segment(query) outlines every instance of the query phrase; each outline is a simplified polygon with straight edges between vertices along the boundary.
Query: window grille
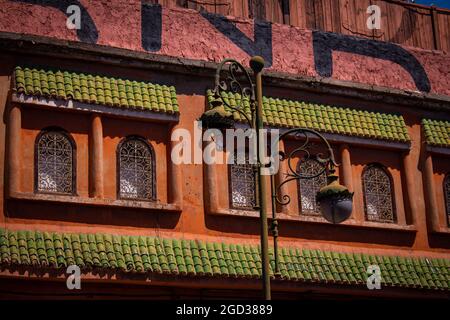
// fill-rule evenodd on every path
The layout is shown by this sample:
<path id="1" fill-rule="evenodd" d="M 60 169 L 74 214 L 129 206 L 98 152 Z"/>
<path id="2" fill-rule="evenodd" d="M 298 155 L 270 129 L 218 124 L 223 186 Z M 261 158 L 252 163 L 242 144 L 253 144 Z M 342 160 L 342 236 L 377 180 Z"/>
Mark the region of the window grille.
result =
<path id="1" fill-rule="evenodd" d="M 58 131 L 48 131 L 40 134 L 36 142 L 36 188 L 37 192 L 48 193 L 74 194 L 74 148 L 69 138 L 64 132 Z"/>
<path id="2" fill-rule="evenodd" d="M 126 199 L 149 200 L 155 200 L 155 187 L 154 182 L 155 176 L 153 151 L 150 145 L 140 138 L 128 138 L 119 145 L 118 157 L 119 183 L 119 198 Z"/>
<path id="3" fill-rule="evenodd" d="M 248 158 L 248 154 L 246 154 L 245 164 L 231 164 L 229 168 L 230 168 L 230 190 L 231 188 L 230 197 L 230 203 L 232 208 L 239 209 L 248 209 L 253 210 L 256 203 L 256 177 L 253 165 L 249 163 Z"/>
<path id="4" fill-rule="evenodd" d="M 375 165 L 369 165 L 364 171 L 362 177 L 363 188 L 364 196 L 365 212 L 367 220 L 381 222 L 395 222 L 395 216 L 392 191 L 392 185 L 390 177 L 386 171 L 381 166 Z"/>
<path id="5" fill-rule="evenodd" d="M 320 208 L 316 201 L 316 195 L 319 190 L 327 184 L 327 179 L 325 171 L 319 175 L 318 174 L 323 170 L 323 166 L 315 159 L 300 160 L 297 169 L 302 175 L 306 175 L 315 178 L 307 179 L 299 179 L 298 182 L 299 197 L 300 201 L 299 205 L 301 214 L 305 215 L 320 216 Z M 317 177 L 313 177 L 317 175 Z"/>

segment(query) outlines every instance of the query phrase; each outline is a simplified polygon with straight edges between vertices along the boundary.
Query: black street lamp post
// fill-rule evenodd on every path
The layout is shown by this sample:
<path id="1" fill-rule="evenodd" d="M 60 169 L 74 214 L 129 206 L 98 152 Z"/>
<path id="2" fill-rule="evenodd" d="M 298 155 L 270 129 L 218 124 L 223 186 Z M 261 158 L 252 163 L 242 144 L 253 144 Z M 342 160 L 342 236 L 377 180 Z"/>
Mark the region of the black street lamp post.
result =
<path id="1" fill-rule="evenodd" d="M 265 166 L 262 162 L 261 155 L 263 120 L 262 71 L 264 67 L 264 58 L 256 56 L 251 58 L 250 65 L 255 77 L 254 84 L 246 68 L 234 59 L 225 59 L 219 65 L 216 72 L 215 80 L 214 99 L 211 103 L 213 108 L 205 112 L 200 119 L 204 128 L 230 128 L 234 126 L 234 120 L 231 113 L 225 109 L 224 105 L 229 109 L 239 112 L 247 121 L 249 127 L 256 131 L 256 145 L 257 161 L 256 165 L 257 177 L 257 201 L 255 208 L 260 212 L 260 226 L 262 274 L 264 298 L 269 301 L 271 297 L 269 270 L 268 226 L 267 217 L 266 188 L 262 171 Z M 286 205 L 291 201 L 288 194 L 281 195 L 281 187 L 292 180 L 307 179 L 313 179 L 324 173 L 327 173 L 327 185 L 318 192 L 316 198 L 317 202 L 320 206 L 322 214 L 327 221 L 334 223 L 342 222 L 350 216 L 352 209 L 352 201 L 353 193 L 349 192 L 347 188 L 338 183 L 338 178 L 334 173 L 335 161 L 333 151 L 329 143 L 321 134 L 314 130 L 305 128 L 295 128 L 286 131 L 278 137 L 279 141 L 289 136 L 305 141 L 288 154 L 280 153 L 280 161 L 286 160 L 289 168 L 285 180 L 275 187 L 274 175 L 271 176 L 272 216 L 271 230 L 274 238 L 275 273 L 278 273 L 278 256 L 277 249 L 278 223 L 276 215 L 276 202 L 280 205 Z M 296 154 L 303 152 L 306 158 L 311 158 L 310 148 L 312 144 L 311 140 L 317 141 L 326 148 L 326 153 L 315 154 L 315 158 L 323 168 L 313 175 L 306 175 L 296 170 L 291 162 Z M 228 104 L 226 100 L 222 98 L 221 92 L 240 93 L 241 100 L 234 106 Z M 243 109 L 243 100 L 247 98 L 250 102 L 250 117 Z M 245 86 L 238 82 L 242 76 L 245 81 Z M 225 79 L 220 78 L 226 73 Z"/>

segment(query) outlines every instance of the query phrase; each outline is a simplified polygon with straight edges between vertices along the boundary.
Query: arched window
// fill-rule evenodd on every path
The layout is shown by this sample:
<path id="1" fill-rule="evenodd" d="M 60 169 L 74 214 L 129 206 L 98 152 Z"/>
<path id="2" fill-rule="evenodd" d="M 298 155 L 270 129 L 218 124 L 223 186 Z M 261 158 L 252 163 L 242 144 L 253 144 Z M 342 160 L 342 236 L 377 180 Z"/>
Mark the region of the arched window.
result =
<path id="1" fill-rule="evenodd" d="M 119 144 L 117 153 L 118 161 L 118 197 L 124 199 L 151 200 L 156 200 L 155 172 L 155 159 L 153 149 L 143 138 L 137 137 L 128 137 Z"/>
<path id="2" fill-rule="evenodd" d="M 308 215 L 320 216 L 320 209 L 316 201 L 316 195 L 319 190 L 327 184 L 326 172 L 320 173 L 324 167 L 315 159 L 303 159 L 298 162 L 297 171 L 305 176 L 314 177 L 310 179 L 302 179 L 298 180 L 299 204 L 301 214 Z"/>
<path id="3" fill-rule="evenodd" d="M 35 146 L 35 191 L 45 193 L 75 194 L 75 145 L 71 137 L 63 130 L 56 128 L 52 128 L 41 132 L 36 139 Z"/>
<path id="4" fill-rule="evenodd" d="M 450 174 L 447 174 L 444 180 L 444 193 L 446 208 L 447 222 L 450 227 Z"/>
<path id="5" fill-rule="evenodd" d="M 256 178 L 254 170 L 253 165 L 249 163 L 248 155 L 246 152 L 245 159 L 245 163 L 241 164 L 236 163 L 229 165 L 230 193 L 230 207 L 237 209 L 247 209 L 253 210 L 256 203 Z"/>
<path id="6" fill-rule="evenodd" d="M 367 166 L 363 171 L 362 178 L 364 198 L 365 212 L 367 220 L 381 222 L 395 222 L 395 213 L 393 195 L 393 190 L 391 178 L 384 168 L 380 165 L 376 164 L 372 164 Z"/>

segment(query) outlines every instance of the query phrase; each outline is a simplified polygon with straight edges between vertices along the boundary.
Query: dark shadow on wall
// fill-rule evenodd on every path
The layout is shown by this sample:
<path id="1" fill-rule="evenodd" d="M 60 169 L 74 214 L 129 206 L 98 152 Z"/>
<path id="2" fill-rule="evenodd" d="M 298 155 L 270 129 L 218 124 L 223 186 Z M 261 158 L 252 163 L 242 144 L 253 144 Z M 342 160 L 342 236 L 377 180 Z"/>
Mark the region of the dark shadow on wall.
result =
<path id="1" fill-rule="evenodd" d="M 338 51 L 356 54 L 379 59 L 390 61 L 399 65 L 407 71 L 412 77 L 417 88 L 423 92 L 429 92 L 431 88 L 430 82 L 425 70 L 418 60 L 410 53 L 407 50 L 396 44 L 380 41 L 370 40 L 362 38 L 328 32 L 317 31 L 313 31 L 313 47 L 316 72 L 323 77 L 331 77 L 333 74 L 333 64 L 332 55 L 333 51 Z"/>
<path id="2" fill-rule="evenodd" d="M 7 203 L 7 212 L 6 216 L 13 218 L 71 222 L 100 225 L 128 226 L 144 228 L 165 229 L 174 229 L 180 218 L 180 213 L 168 212 L 162 212 L 159 210 L 119 207 L 105 207 L 63 203 L 56 203 L 43 201 L 15 200 L 9 200 Z"/>
<path id="3" fill-rule="evenodd" d="M 162 8 L 160 4 L 152 4 L 146 0 L 141 1 L 141 36 L 142 46 L 145 50 L 153 52 L 160 51 L 162 44 Z"/>
<path id="4" fill-rule="evenodd" d="M 81 16 L 81 29 L 76 30 L 77 36 L 82 42 L 93 43 L 97 43 L 98 37 L 98 31 L 96 26 L 93 20 L 86 9 L 79 1 L 75 0 L 10 0 L 12 1 L 25 3 L 47 7 L 51 7 L 59 10 L 69 18 L 72 14 L 67 13 L 67 8 L 72 5 L 76 5 L 80 8 Z M 66 28 L 65 25 L 60 27 Z"/>
<path id="5" fill-rule="evenodd" d="M 272 27 L 271 23 L 262 21 L 254 20 L 254 41 L 247 37 L 243 32 L 238 29 L 234 23 L 222 15 L 209 13 L 204 11 L 199 13 L 214 26 L 219 31 L 250 56 L 259 55 L 265 59 L 265 68 L 272 66 Z"/>
<path id="6" fill-rule="evenodd" d="M 410 247 L 415 243 L 415 232 L 397 232 L 388 230 L 341 225 L 336 225 L 325 223 L 317 223 L 279 220 L 279 236 L 311 240 L 329 241 L 338 242 L 373 244 L 399 246 Z M 260 232 L 260 226 L 259 219 L 254 217 L 218 216 L 205 214 L 205 222 L 208 229 L 226 233 L 236 233 L 248 235 L 259 236 Z M 270 243 L 272 240 L 271 233 L 270 236 Z"/>
<path id="7" fill-rule="evenodd" d="M 405 10 L 403 11 L 402 18 L 400 25 L 397 29 L 396 33 L 387 41 L 389 42 L 404 43 L 411 38 L 413 34 L 416 29 L 417 20 L 417 16 L 418 12 L 408 7 L 404 7 Z"/>
<path id="8" fill-rule="evenodd" d="M 265 59 L 267 68 L 272 65 L 272 26 L 269 22 L 255 20 L 254 25 L 254 40 L 252 40 L 236 27 L 234 23 L 222 15 L 210 13 L 201 10 L 200 14 L 205 19 L 220 32 L 250 56 L 259 55 Z M 141 17 L 142 25 L 141 29 L 142 35 L 142 46 L 145 50 L 155 52 L 160 50 L 162 45 L 162 8 L 160 4 L 154 4 L 147 1 L 149 0 L 143 0 L 141 4 Z"/>
<path id="9" fill-rule="evenodd" d="M 430 248 L 435 248 L 450 249 L 450 239 L 449 241 L 450 236 L 447 234 L 429 234 L 428 240 Z"/>

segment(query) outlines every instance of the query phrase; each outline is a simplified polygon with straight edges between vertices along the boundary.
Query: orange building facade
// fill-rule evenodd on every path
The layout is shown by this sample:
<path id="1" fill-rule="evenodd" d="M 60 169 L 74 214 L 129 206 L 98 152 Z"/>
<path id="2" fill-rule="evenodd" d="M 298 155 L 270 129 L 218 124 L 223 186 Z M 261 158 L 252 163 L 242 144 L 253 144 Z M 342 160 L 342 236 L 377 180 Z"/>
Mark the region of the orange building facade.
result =
<path id="1" fill-rule="evenodd" d="M 0 105 L 4 119 L 0 125 L 2 208 L 0 216 L 0 280 L 3 298 L 225 298 L 261 298 L 261 260 L 259 254 L 259 212 L 254 210 L 256 182 L 253 169 L 248 165 L 173 163 L 171 155 L 180 143 L 176 131 L 183 128 L 197 143 L 204 132 L 195 123 L 210 106 L 215 68 L 222 58 L 230 56 L 247 64 L 252 53 L 264 55 L 267 67 L 263 74 L 265 127 L 285 131 L 299 126 L 314 129 L 326 136 L 334 151 L 340 183 L 354 193 L 352 217 L 341 224 L 331 224 L 320 216 L 314 193 L 327 182 L 325 176 L 285 184 L 281 190 L 291 198 L 290 204 L 275 206 L 279 228 L 279 273 L 275 272 L 273 247 L 270 256 L 273 297 L 281 299 L 318 298 L 444 298 L 449 296 L 450 282 L 450 55 L 443 51 L 433 51 L 274 24 L 259 26 L 251 21 L 198 13 L 187 9 L 172 9 L 133 1 L 128 10 L 141 12 L 141 26 L 153 23 L 160 13 L 160 38 L 140 27 L 141 42 L 111 19 L 124 9 L 113 0 L 104 16 L 99 4 L 84 5 L 98 33 L 93 43 L 93 28 L 86 34 L 65 29 L 65 18 L 60 9 L 25 3 L 4 3 L 9 23 L 0 23 Z M 58 19 L 34 29 L 25 23 L 16 26 L 10 17 L 19 18 L 31 13 L 31 20 L 57 14 Z M 81 289 L 68 289 L 66 282 L 70 264 L 81 268 Z M 380 267 L 381 289 L 368 289 L 368 266 Z M 316 161 L 294 157 L 293 165 L 299 170 L 314 173 Z M 229 20 L 236 23 L 238 31 L 252 43 L 242 44 L 234 38 L 240 33 L 225 28 Z M 299 142 L 290 137 L 279 147 L 287 153 L 295 149 Z M 278 186 L 287 168 L 283 163 L 274 181 Z M 230 93 L 226 98 L 232 105 L 239 97 Z M 238 127 L 246 128 L 237 114 L 233 114 Z M 332 66 L 323 62 L 328 51 Z M 328 67 L 333 74 L 324 77 Z M 378 50 L 387 56 L 373 54 Z M 271 193 L 265 197 L 271 204 Z"/>

